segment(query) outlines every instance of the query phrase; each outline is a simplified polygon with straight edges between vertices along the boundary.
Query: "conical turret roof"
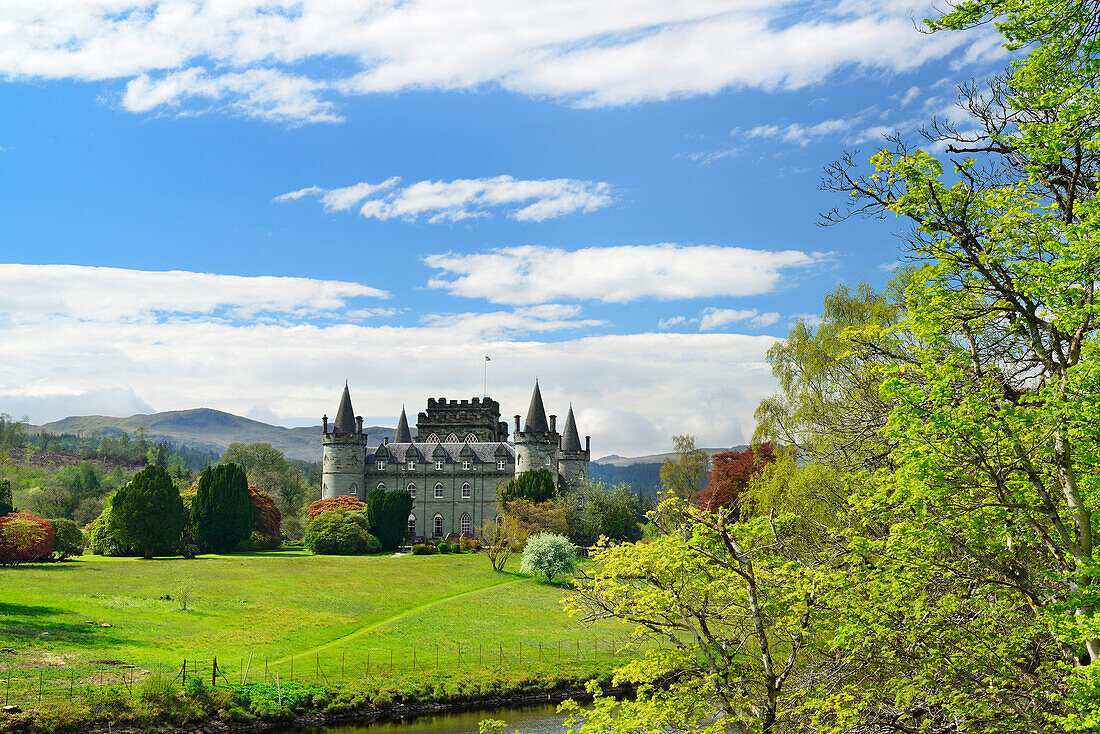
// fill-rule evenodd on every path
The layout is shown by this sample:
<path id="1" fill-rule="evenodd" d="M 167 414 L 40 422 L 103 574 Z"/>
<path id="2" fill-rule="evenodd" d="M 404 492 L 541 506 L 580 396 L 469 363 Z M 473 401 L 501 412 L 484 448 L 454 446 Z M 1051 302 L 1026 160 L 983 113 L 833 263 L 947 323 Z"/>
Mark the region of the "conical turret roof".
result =
<path id="1" fill-rule="evenodd" d="M 578 452 L 582 449 L 572 407 L 570 406 L 563 434 L 562 451 Z"/>
<path id="2" fill-rule="evenodd" d="M 532 396 L 524 427 L 525 432 L 533 431 L 538 432 L 548 432 L 549 430 L 547 419 L 538 383 L 536 379 L 536 384 Z"/>
<path id="3" fill-rule="evenodd" d="M 397 443 L 412 443 L 412 439 L 404 405 L 402 409 L 394 440 Z"/>
<path id="4" fill-rule="evenodd" d="M 334 424 L 334 430 L 341 434 L 354 434 L 356 431 L 356 425 L 354 411 L 352 407 L 348 385 L 346 383 Z"/>

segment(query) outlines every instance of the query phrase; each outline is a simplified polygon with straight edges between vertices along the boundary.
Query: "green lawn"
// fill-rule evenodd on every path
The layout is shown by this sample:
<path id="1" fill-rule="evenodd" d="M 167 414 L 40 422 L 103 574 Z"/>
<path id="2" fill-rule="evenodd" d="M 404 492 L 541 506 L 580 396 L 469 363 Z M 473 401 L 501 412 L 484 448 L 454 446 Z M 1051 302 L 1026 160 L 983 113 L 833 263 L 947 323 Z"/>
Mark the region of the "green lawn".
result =
<path id="1" fill-rule="evenodd" d="M 505 664 L 511 670 L 549 671 L 572 668 L 597 655 L 607 661 L 611 639 L 624 640 L 626 629 L 617 625 L 585 626 L 565 615 L 560 603 L 567 590 L 542 585 L 518 574 L 493 572 L 484 555 L 318 557 L 303 551 L 285 550 L 225 556 L 201 556 L 196 560 L 82 557 L 63 563 L 0 568 L 0 645 L 16 652 L 0 657 L 0 664 L 22 669 L 50 666 L 76 667 L 107 659 L 147 669 L 158 666 L 179 669 L 184 659 L 207 666 L 215 655 L 232 678 L 247 664 L 251 675 L 289 675 L 293 663 L 296 676 L 339 676 L 387 670 L 392 661 L 395 670 L 444 668 L 471 667 Z M 187 611 L 181 610 L 181 591 L 191 586 Z"/>

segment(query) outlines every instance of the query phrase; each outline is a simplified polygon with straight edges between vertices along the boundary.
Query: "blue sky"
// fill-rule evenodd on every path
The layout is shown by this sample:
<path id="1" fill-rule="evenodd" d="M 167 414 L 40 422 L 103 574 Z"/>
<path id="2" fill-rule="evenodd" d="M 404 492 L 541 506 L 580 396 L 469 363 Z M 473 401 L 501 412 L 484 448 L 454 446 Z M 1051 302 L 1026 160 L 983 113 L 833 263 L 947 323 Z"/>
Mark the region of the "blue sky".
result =
<path id="1" fill-rule="evenodd" d="M 42 422 L 73 414 L 120 414 L 209 406 L 293 426 L 333 412 L 345 378 L 367 423 L 394 424 L 402 402 L 416 411 L 428 396 L 467 397 L 481 393 L 485 355 L 490 355 L 488 388 L 507 414 L 523 412 L 536 376 L 551 411 L 564 415 L 571 401 L 597 455 L 666 451 L 672 433 L 694 433 L 703 446 L 746 442 L 756 402 L 774 388 L 763 354 L 799 318 L 814 320 L 824 293 L 840 283 L 883 283 L 897 257 L 896 222 L 858 222 L 822 229 L 816 215 L 839 202 L 816 189 L 822 167 L 846 150 L 872 151 L 894 129 L 912 138 L 929 116 L 951 114 L 955 81 L 986 75 L 1005 62 L 989 34 L 921 35 L 911 21 L 930 12 L 922 3 L 646 2 L 589 3 L 416 0 L 401 2 L 51 0 L 0 11 L 0 268 L 0 411 Z"/>

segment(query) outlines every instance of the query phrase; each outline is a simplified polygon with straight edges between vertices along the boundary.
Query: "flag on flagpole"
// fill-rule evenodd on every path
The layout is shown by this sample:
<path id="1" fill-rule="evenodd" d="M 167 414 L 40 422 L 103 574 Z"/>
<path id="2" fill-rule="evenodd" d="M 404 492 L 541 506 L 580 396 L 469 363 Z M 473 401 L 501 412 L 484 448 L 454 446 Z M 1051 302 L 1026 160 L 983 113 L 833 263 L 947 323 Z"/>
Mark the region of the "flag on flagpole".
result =
<path id="1" fill-rule="evenodd" d="M 485 361 L 487 362 L 491 361 L 490 357 L 486 355 L 484 358 Z"/>

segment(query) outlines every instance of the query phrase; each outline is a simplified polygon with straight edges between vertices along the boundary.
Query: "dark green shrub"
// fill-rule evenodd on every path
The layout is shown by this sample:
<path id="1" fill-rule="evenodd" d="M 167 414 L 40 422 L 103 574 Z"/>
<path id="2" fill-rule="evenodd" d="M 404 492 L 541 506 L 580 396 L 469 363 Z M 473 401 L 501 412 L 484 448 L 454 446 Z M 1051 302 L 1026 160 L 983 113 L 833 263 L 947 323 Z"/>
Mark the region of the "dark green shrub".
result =
<path id="1" fill-rule="evenodd" d="M 366 518 L 360 513 L 351 513 L 332 510 L 321 513 L 311 521 L 304 538 L 306 546 L 315 554 L 324 555 L 352 555 L 376 552 L 380 549 L 380 543 L 369 532 Z"/>
<path id="2" fill-rule="evenodd" d="M 408 526 L 408 519 L 413 507 L 413 500 L 406 490 L 391 490 L 385 494 L 380 518 L 372 517 L 372 530 L 381 543 L 382 549 L 388 551 L 396 550 L 401 544 L 407 532 Z"/>
<path id="3" fill-rule="evenodd" d="M 500 493 L 500 499 L 504 505 L 518 499 L 523 499 L 533 503 L 540 503 L 556 498 L 556 482 L 548 469 L 542 468 L 533 470 L 523 472 L 502 486 Z"/>
<path id="4" fill-rule="evenodd" d="M 0 516 L 7 515 L 14 511 L 11 486 L 9 480 L 0 480 Z"/>
<path id="5" fill-rule="evenodd" d="M 243 540 L 237 545 L 236 550 L 244 552 L 269 550 L 273 550 L 281 547 L 283 541 L 281 537 L 264 535 L 254 530 L 249 537 Z"/>
<path id="6" fill-rule="evenodd" d="M 437 548 L 439 553 L 443 554 L 447 554 L 451 553 L 451 546 L 447 541 L 443 541 L 439 543 Z"/>
<path id="7" fill-rule="evenodd" d="M 207 468 L 199 478 L 196 495 L 192 507 L 191 519 L 196 533 L 212 551 L 219 553 L 229 553 L 244 539 L 248 537 L 252 530 L 253 507 L 246 477 L 242 468 L 234 462 Z"/>
<path id="8" fill-rule="evenodd" d="M 430 555 L 435 553 L 435 547 L 426 543 L 420 543 L 412 546 L 411 551 L 413 555 Z"/>
<path id="9" fill-rule="evenodd" d="M 56 560 L 64 560 L 69 557 L 82 555 L 84 539 L 82 533 L 76 523 L 71 520 L 62 518 L 49 520 L 54 532 L 54 546 L 53 555 Z"/>
<path id="10" fill-rule="evenodd" d="M 136 474 L 130 482 L 116 493 L 112 500 L 110 532 L 121 543 L 142 549 L 145 558 L 152 558 L 154 553 L 175 550 L 186 520 L 186 512 L 181 498 L 169 475 L 162 467 L 149 466 Z"/>

